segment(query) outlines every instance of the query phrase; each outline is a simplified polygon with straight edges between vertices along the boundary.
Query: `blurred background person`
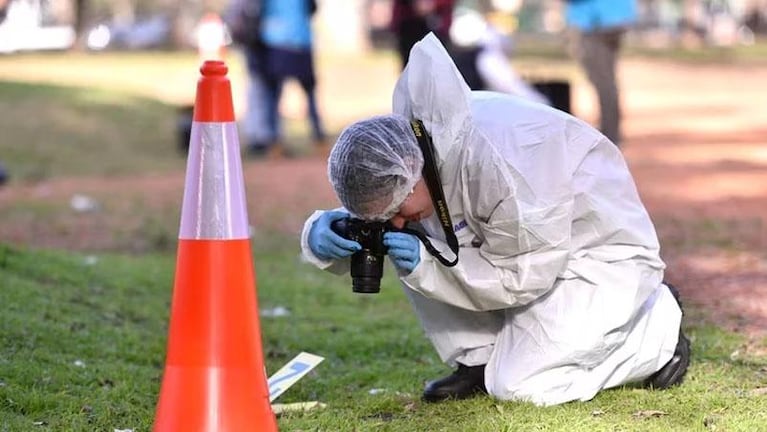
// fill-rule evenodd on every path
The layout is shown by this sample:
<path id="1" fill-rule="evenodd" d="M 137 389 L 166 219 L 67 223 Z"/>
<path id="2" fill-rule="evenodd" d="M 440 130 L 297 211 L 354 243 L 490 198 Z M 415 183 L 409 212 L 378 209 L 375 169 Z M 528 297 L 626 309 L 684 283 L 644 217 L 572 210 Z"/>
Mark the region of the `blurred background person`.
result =
<path id="1" fill-rule="evenodd" d="M 450 37 L 449 33 L 452 21 L 453 11 L 455 4 L 455 0 L 392 0 L 392 7 L 390 29 L 395 36 L 397 49 L 403 69 L 407 63 L 410 50 L 415 43 L 420 40 L 430 32 L 434 33 L 446 47 L 449 47 Z"/>
<path id="2" fill-rule="evenodd" d="M 526 81 L 516 72 L 509 60 L 513 50 L 513 40 L 511 35 L 502 32 L 486 17 L 479 12 L 468 8 L 460 8 L 455 11 L 455 16 L 450 30 L 451 48 L 450 53 L 457 67 L 472 90 L 486 90 L 512 94 L 534 102 L 551 105 L 549 99 Z"/>
<path id="3" fill-rule="evenodd" d="M 637 20 L 637 6 L 634 0 L 566 0 L 566 22 L 572 31 L 573 41 L 572 52 L 584 69 L 588 78 L 595 90 L 598 98 L 600 131 L 616 145 L 621 144 L 621 113 L 619 89 L 616 77 L 617 60 L 623 37 L 626 32 Z"/>
<path id="4" fill-rule="evenodd" d="M 0 164 L 0 187 L 8 181 L 8 175 L 7 171 L 3 165 L 1 161 Z"/>
<path id="5" fill-rule="evenodd" d="M 275 132 L 276 142 L 272 146 L 275 150 L 284 151 L 284 144 L 280 143 L 281 133 L 279 105 L 285 81 L 290 78 L 296 79 L 306 95 L 308 116 L 310 122 L 312 138 L 316 147 L 321 148 L 325 146 L 326 135 L 317 105 L 316 94 L 316 77 L 314 67 L 311 20 L 317 8 L 315 0 L 263 0 L 261 36 L 265 47 L 264 81 L 267 94 L 267 119 L 270 130 Z M 263 151 L 270 150 L 266 147 Z"/>
<path id="6" fill-rule="evenodd" d="M 8 8 L 9 2 L 8 0 L 0 0 L 0 24 L 4 21 L 7 15 Z M 0 186 L 4 185 L 8 181 L 9 175 L 7 170 L 0 160 Z"/>
<path id="7" fill-rule="evenodd" d="M 269 148 L 276 140 L 277 132 L 268 120 L 268 110 L 270 106 L 267 91 L 264 82 L 264 73 L 266 61 L 266 49 L 261 36 L 262 9 L 264 5 L 262 0 L 232 0 L 225 14 L 225 19 L 229 28 L 233 42 L 240 46 L 244 55 L 248 79 L 246 110 L 242 123 L 243 133 L 249 154 L 258 156 L 266 154 Z"/>
<path id="8" fill-rule="evenodd" d="M 0 0 L 0 23 L 2 23 L 5 19 L 7 15 L 9 0 Z"/>

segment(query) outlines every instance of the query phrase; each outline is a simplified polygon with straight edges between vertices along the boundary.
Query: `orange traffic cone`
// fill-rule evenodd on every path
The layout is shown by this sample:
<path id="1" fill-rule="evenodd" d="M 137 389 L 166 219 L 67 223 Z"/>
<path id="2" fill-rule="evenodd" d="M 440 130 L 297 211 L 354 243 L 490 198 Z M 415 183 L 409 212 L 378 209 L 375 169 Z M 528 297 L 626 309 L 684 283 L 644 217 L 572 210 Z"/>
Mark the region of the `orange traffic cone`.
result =
<path id="1" fill-rule="evenodd" d="M 158 432 L 208 432 L 277 431 L 276 418 L 271 408 L 263 357 L 253 264 L 250 245 L 242 167 L 227 66 L 221 61 L 206 61 L 200 69 L 202 76 L 198 81 L 181 216 L 175 280 L 172 302 L 166 363 L 153 431 Z"/>

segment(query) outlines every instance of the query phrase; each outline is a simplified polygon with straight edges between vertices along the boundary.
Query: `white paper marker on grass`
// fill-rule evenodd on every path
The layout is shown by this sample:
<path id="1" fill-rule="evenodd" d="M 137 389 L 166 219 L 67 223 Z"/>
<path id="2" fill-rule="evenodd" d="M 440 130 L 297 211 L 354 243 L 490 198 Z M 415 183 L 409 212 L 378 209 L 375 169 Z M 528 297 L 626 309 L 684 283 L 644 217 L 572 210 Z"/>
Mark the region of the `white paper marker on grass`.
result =
<path id="1" fill-rule="evenodd" d="M 305 352 L 302 352 L 295 357 L 268 379 L 270 403 L 277 398 L 315 367 L 325 359 L 323 357 Z"/>

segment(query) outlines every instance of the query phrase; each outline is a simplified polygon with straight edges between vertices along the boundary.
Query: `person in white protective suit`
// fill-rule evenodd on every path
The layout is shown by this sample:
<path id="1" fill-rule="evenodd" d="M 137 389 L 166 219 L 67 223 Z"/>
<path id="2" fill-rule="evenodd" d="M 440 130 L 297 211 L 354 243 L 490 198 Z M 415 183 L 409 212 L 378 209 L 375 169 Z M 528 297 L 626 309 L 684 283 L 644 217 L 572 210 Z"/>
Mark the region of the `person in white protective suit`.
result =
<path id="1" fill-rule="evenodd" d="M 634 382 L 653 388 L 666 388 L 681 382 L 689 365 L 690 343 L 681 330 L 682 309 L 674 289 L 663 283 L 664 267 L 656 234 L 620 152 L 609 140 L 583 121 L 547 106 L 500 93 L 470 91 L 439 41 L 431 34 L 416 44 L 394 91 L 393 114 L 365 119 L 344 129 L 328 158 L 329 179 L 344 208 L 313 213 L 306 221 L 300 241 L 304 258 L 318 267 L 341 274 L 349 271 L 349 258 L 361 245 L 337 234 L 329 227 L 334 220 L 351 216 L 369 221 L 388 221 L 396 228 L 417 225 L 446 257 L 452 255 L 445 243 L 448 233 L 430 194 L 437 186 L 422 177 L 424 159 L 410 120 L 420 120 L 432 139 L 441 187 L 459 249 L 457 265 L 446 267 L 414 236 L 405 232 L 386 231 L 383 241 L 405 291 L 441 360 L 458 369 L 452 375 L 427 383 L 423 396 L 426 401 L 464 398 L 485 392 L 499 399 L 529 401 L 542 406 L 593 398 L 600 390 Z"/>

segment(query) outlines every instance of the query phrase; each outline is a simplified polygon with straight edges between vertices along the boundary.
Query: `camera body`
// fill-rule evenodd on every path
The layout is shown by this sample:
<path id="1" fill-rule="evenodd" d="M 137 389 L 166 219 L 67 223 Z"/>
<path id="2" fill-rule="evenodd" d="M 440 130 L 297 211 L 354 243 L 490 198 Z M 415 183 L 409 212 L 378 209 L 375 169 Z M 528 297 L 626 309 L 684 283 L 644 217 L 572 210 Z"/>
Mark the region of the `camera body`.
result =
<path id="1" fill-rule="evenodd" d="M 383 274 L 383 264 L 387 249 L 383 243 L 383 236 L 385 232 L 392 230 L 387 222 L 371 222 L 354 218 L 345 218 L 331 222 L 331 229 L 337 234 L 347 239 L 358 242 L 362 248 L 351 256 L 351 266 L 352 288 L 353 292 L 371 294 L 380 292 L 380 281 Z"/>

